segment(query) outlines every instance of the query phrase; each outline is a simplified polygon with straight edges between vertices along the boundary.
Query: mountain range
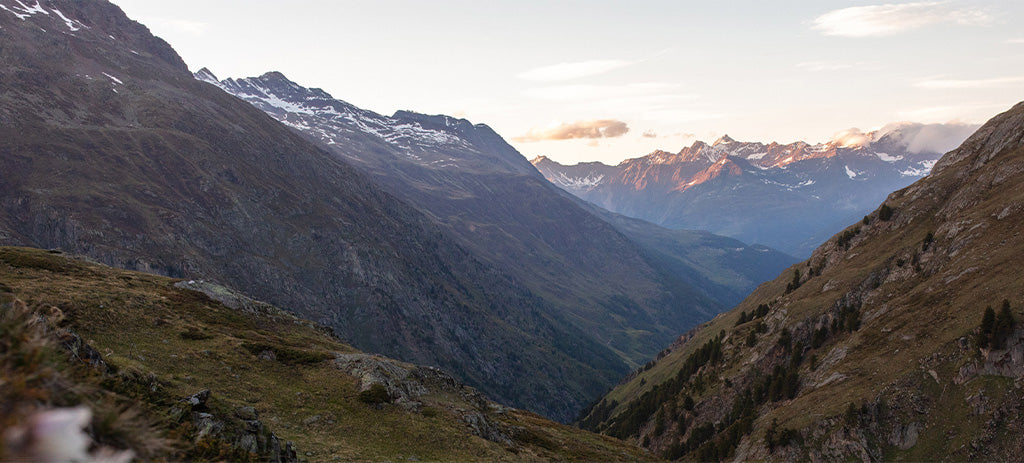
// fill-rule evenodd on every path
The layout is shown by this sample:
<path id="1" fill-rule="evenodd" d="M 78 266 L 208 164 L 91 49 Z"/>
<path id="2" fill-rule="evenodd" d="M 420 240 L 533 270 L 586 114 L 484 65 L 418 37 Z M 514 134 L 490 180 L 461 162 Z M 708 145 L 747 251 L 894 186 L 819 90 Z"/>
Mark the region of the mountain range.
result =
<path id="1" fill-rule="evenodd" d="M 0 182 L 0 244 L 58 249 L 122 268 L 218 282 L 327 326 L 360 349 L 444 369 L 494 399 L 564 421 L 680 333 L 724 309 L 793 260 L 782 253 L 703 233 L 673 232 L 602 213 L 553 187 L 488 127 L 446 117 L 402 112 L 389 119 L 345 105 L 318 91 L 301 88 L 276 73 L 234 83 L 277 89 L 272 102 L 303 116 L 310 104 L 328 109 L 334 122 L 353 121 L 330 132 L 331 140 L 291 129 L 303 123 L 290 115 L 284 125 L 219 88 L 195 79 L 171 47 L 107 2 L 54 1 L 0 15 L 4 35 L 0 156 L 6 171 Z"/>
<path id="2" fill-rule="evenodd" d="M 906 186 L 925 175 L 944 152 L 955 147 L 978 127 L 973 125 L 896 123 L 868 133 L 852 130 L 845 131 L 828 143 L 810 144 L 801 141 L 784 145 L 776 143 L 738 142 L 726 135 L 710 145 L 699 141 L 677 153 L 657 151 L 642 157 L 626 160 L 613 167 L 595 162 L 565 166 L 545 157 L 535 158 L 532 162 L 550 181 L 577 196 L 612 211 L 652 222 L 673 229 L 698 229 L 736 238 L 747 243 L 759 243 L 805 258 L 815 247 L 848 223 L 862 217 L 893 191 Z"/>
<path id="3" fill-rule="evenodd" d="M 228 91 L 325 146 L 372 177 L 389 192 L 409 202 L 443 225 L 457 241 L 484 261 L 508 274 L 550 305 L 552 313 L 568 314 L 564 320 L 587 333 L 591 333 L 632 365 L 642 363 L 678 332 L 738 301 L 759 282 L 772 277 L 791 258 L 775 251 L 704 233 L 666 230 L 656 226 L 609 216 L 551 186 L 526 159 L 487 126 L 445 116 L 429 116 L 401 110 L 389 117 L 358 108 L 317 89 L 305 88 L 274 71 L 254 78 L 218 80 L 210 70 L 200 70 L 195 77 Z"/>
<path id="4" fill-rule="evenodd" d="M 631 440 L 670 460 L 867 461 L 1012 461 L 1023 451 L 1020 379 L 1024 376 L 1024 286 L 1016 272 L 1024 252 L 1024 207 L 1024 102 L 990 120 L 958 148 L 944 155 L 926 177 L 892 194 L 864 218 L 827 240 L 806 259 L 762 286 L 731 311 L 683 336 L 590 409 L 580 423 L 584 427 Z"/>
<path id="5" fill-rule="evenodd" d="M 697 143 L 676 154 L 659 152 L 620 164 L 561 166 L 541 157 L 531 163 L 487 126 L 448 116 L 401 111 L 384 117 L 272 72 L 256 77 L 219 80 L 208 68 L 192 74 L 172 47 L 106 0 L 0 0 L 0 411 L 0 461 L 207 461 L 725 461 L 1015 461 L 1023 451 L 1024 286 L 1017 272 L 1024 250 L 1024 102 L 980 126 L 896 124 L 868 134 L 852 130 L 825 144 Z M 683 227 L 706 229 L 780 247 L 808 258 L 801 262 L 773 248 Z"/>

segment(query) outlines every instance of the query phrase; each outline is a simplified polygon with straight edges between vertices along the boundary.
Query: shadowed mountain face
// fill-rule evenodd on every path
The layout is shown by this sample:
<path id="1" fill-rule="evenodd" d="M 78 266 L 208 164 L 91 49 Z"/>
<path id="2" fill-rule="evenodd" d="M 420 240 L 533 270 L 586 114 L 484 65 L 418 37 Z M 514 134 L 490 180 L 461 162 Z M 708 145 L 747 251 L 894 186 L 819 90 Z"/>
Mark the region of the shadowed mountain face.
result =
<path id="1" fill-rule="evenodd" d="M 195 77 L 225 89 L 326 146 L 370 175 L 390 192 L 405 199 L 442 224 L 452 237 L 484 261 L 505 272 L 544 300 L 551 310 L 635 364 L 644 362 L 658 350 L 658 339 L 670 339 L 714 313 L 721 307 L 738 302 L 757 284 L 792 262 L 789 257 L 768 248 L 753 249 L 737 241 L 698 232 L 673 232 L 638 221 L 628 222 L 588 205 L 549 184 L 526 159 L 487 126 L 445 116 L 431 116 L 401 111 L 389 117 L 360 109 L 317 89 L 304 88 L 274 71 L 255 78 L 219 80 L 205 68 Z"/>
<path id="2" fill-rule="evenodd" d="M 1024 447 L 1017 431 L 1024 428 L 1020 407 L 1024 400 L 1019 384 L 1024 375 L 1024 283 L 1019 274 L 1024 242 L 1024 102 L 990 120 L 958 148 L 944 155 L 927 177 L 891 195 L 867 217 L 826 241 L 806 260 L 760 287 L 736 308 L 683 337 L 592 408 L 581 423 L 586 428 L 633 439 L 669 459 L 703 460 L 772 460 L 1017 461 Z"/>
<path id="3" fill-rule="evenodd" d="M 360 348 L 446 369 L 496 399 L 565 420 L 630 368 L 619 354 L 533 292 L 452 238 L 447 227 L 384 191 L 338 157 L 318 147 L 246 103 L 206 83 L 196 81 L 173 50 L 108 2 L 44 1 L 29 11 L 0 2 L 10 9 L 0 11 L 0 141 L 0 243 L 62 249 L 117 266 L 191 278 L 212 279 L 325 324 Z M 680 313 L 707 315 L 717 307 L 708 301 L 703 312 L 689 305 L 674 307 Z M 552 239 L 579 241 L 578 235 L 559 235 Z M 653 291 L 652 298 L 676 301 Z"/>
<path id="4" fill-rule="evenodd" d="M 966 138 L 978 126 L 899 123 L 871 133 L 850 132 L 830 143 L 813 145 L 801 142 L 786 145 L 738 142 L 726 136 L 711 145 L 699 142 L 677 153 L 659 151 L 612 166 L 595 163 L 564 166 L 542 156 L 531 161 L 551 182 L 582 198 L 615 212 L 649 221 L 673 229 L 700 229 L 754 243 L 761 243 L 798 256 L 807 256 L 815 247 L 844 226 L 869 212 L 892 191 L 906 186 L 925 175 L 943 152 Z"/>

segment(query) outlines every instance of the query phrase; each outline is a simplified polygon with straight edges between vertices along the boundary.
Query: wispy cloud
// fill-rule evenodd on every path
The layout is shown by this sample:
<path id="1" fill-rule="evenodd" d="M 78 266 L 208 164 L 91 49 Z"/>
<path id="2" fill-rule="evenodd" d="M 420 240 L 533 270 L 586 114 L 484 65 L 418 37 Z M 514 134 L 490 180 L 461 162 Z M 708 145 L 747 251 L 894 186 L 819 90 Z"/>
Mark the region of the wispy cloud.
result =
<path id="1" fill-rule="evenodd" d="M 993 88 L 1016 86 L 1024 82 L 1024 76 L 1009 76 L 1007 77 L 1001 77 L 981 79 L 931 79 L 918 82 L 914 85 L 919 88 L 930 89 L 970 89 Z"/>
<path id="2" fill-rule="evenodd" d="M 657 138 L 658 134 L 656 132 L 652 131 L 645 131 L 642 133 L 642 137 L 647 138 Z"/>
<path id="3" fill-rule="evenodd" d="M 525 135 L 513 138 L 513 141 L 525 143 L 550 140 L 589 139 L 612 138 L 619 137 L 628 133 L 630 129 L 625 122 L 612 119 L 579 121 L 542 129 L 532 129 Z"/>
<path id="4" fill-rule="evenodd" d="M 563 63 L 536 68 L 517 74 L 518 78 L 531 81 L 545 81 L 549 82 L 570 80 L 602 74 L 634 64 L 634 61 L 611 59 L 613 60 L 594 60 L 577 62 Z"/>
<path id="5" fill-rule="evenodd" d="M 993 21 L 991 15 L 981 8 L 957 7 L 949 1 L 924 1 L 899 4 L 883 4 L 845 8 L 831 11 L 816 18 L 813 22 L 813 28 L 827 35 L 853 37 L 887 36 L 936 24 L 985 25 Z"/>
<path id="6" fill-rule="evenodd" d="M 1009 44 L 1024 44 L 1024 38 L 1012 38 L 1014 39 L 1009 39 L 1004 41 L 1004 43 Z"/>

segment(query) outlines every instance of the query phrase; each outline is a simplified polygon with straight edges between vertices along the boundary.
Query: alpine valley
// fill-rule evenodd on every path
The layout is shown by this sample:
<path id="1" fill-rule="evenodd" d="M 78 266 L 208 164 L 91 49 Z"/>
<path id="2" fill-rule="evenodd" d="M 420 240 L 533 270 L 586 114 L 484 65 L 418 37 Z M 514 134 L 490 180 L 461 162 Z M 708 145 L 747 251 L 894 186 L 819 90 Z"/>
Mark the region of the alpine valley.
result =
<path id="1" fill-rule="evenodd" d="M 649 221 L 673 229 L 700 229 L 735 238 L 748 243 L 761 243 L 804 258 L 822 242 L 849 223 L 868 213 L 892 191 L 904 187 L 926 175 L 943 153 L 955 147 L 977 129 L 975 125 L 895 123 L 866 134 L 854 129 L 841 132 L 828 143 L 812 144 L 797 142 L 784 145 L 777 143 L 738 142 L 726 135 L 710 145 L 699 141 L 677 153 L 659 151 L 612 166 L 596 163 L 565 166 L 543 156 L 531 161 L 550 181 L 579 197 L 615 212 Z"/>
<path id="2" fill-rule="evenodd" d="M 1012 460 L 1024 452 L 1021 381 L 1024 376 L 1024 287 L 1016 271 L 1024 254 L 1024 103 L 981 126 L 897 124 L 872 133 L 851 132 L 828 144 L 697 143 L 677 154 L 658 152 L 614 166 L 592 163 L 565 167 L 540 156 L 531 163 L 489 126 L 454 117 L 399 111 L 386 117 L 271 71 L 257 77 L 220 79 L 206 67 L 193 74 L 175 50 L 108 0 L 0 0 L 0 461 L 84 462 L 171 461 L 650 461 Z"/>
<path id="3" fill-rule="evenodd" d="M 3 164 L 0 243 L 60 250 L 118 267 L 182 278 L 212 280 L 325 325 L 359 348 L 446 370 L 498 401 L 566 421 L 675 336 L 724 309 L 794 260 L 785 254 L 700 232 L 676 232 L 601 212 L 555 188 L 489 128 L 445 117 L 400 113 L 389 119 L 353 108 L 268 73 L 262 85 L 286 85 L 309 103 L 311 94 L 355 117 L 348 133 L 341 127 L 329 145 L 314 143 L 245 102 L 193 77 L 173 49 L 106 1 L 4 5 L 0 26 L 4 38 L 0 154 Z"/>

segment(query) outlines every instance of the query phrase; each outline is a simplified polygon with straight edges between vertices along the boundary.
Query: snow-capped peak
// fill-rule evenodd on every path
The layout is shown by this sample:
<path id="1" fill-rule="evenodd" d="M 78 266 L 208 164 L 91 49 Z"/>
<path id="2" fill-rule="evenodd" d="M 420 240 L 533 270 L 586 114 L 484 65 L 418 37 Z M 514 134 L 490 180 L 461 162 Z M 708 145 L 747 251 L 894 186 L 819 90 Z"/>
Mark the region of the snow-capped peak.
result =
<path id="1" fill-rule="evenodd" d="M 228 79 L 221 81 L 206 67 L 195 73 L 195 79 L 213 84 L 269 113 L 283 123 L 303 131 L 317 133 L 326 145 L 338 144 L 337 134 L 355 130 L 375 136 L 388 143 L 403 149 L 411 160 L 420 161 L 421 157 L 413 152 L 426 147 L 455 146 L 465 149 L 472 149 L 472 144 L 460 137 L 457 131 L 465 126 L 473 127 L 468 121 L 451 118 L 440 118 L 403 111 L 396 112 L 394 116 L 388 117 L 360 108 L 336 99 L 321 89 L 303 87 L 291 81 L 282 73 L 275 71 L 268 72 L 256 78 Z M 328 126 L 332 130 L 316 129 Z M 430 124 L 436 119 L 439 124 Z"/>
<path id="2" fill-rule="evenodd" d="M 736 141 L 726 134 L 721 137 L 712 144 L 712 146 L 717 146 L 727 144 L 735 143 Z"/>

